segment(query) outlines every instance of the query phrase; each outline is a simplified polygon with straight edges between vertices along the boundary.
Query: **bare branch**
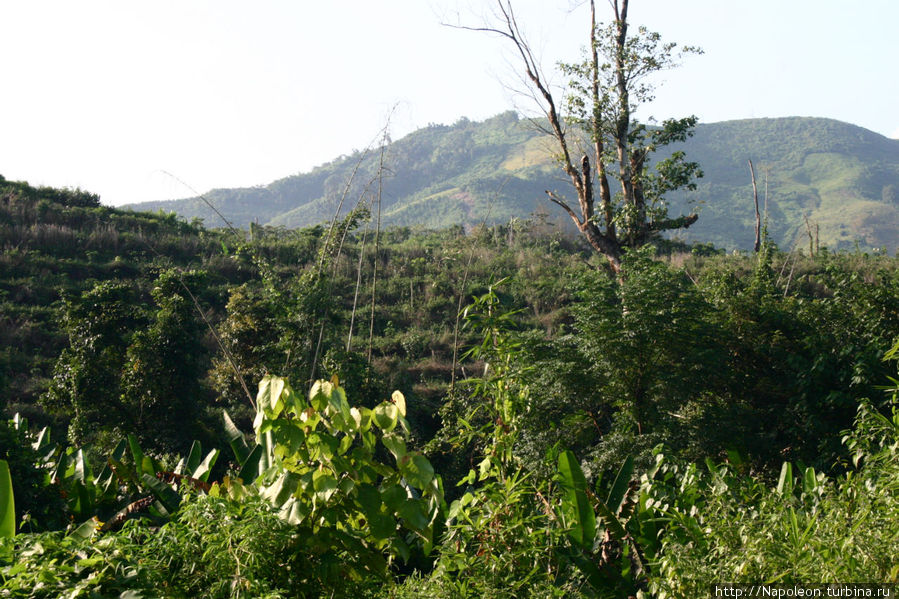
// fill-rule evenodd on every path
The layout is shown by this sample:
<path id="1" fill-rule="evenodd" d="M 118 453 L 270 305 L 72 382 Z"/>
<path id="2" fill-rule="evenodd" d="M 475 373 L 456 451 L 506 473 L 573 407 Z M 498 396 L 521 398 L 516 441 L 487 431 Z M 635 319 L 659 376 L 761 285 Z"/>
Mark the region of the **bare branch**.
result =
<path id="1" fill-rule="evenodd" d="M 583 222 L 564 200 L 557 197 L 553 192 L 546 190 L 545 192 L 550 200 L 564 209 L 579 228 L 583 227 Z"/>

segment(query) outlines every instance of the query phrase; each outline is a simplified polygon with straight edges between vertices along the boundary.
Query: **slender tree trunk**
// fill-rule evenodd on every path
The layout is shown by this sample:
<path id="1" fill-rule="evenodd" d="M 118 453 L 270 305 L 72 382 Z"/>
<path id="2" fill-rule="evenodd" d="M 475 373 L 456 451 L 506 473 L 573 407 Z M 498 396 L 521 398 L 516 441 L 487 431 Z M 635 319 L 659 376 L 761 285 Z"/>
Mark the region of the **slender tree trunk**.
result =
<path id="1" fill-rule="evenodd" d="M 755 213 L 755 233 L 754 252 L 758 253 L 761 246 L 761 216 L 759 208 L 758 192 L 757 187 L 753 164 L 751 160 L 748 160 L 752 183 Z"/>
<path id="2" fill-rule="evenodd" d="M 361 287 L 362 269 L 366 236 L 366 232 L 363 230 L 360 248 L 360 253 L 357 265 L 357 279 L 354 292 L 354 298 L 347 340 L 346 351 L 350 352 L 352 344 L 352 339 L 354 328 L 355 315 L 356 315 L 359 292 Z"/>
<path id="3" fill-rule="evenodd" d="M 622 0 L 620 4 L 618 0 L 614 0 L 613 8 L 615 13 L 617 34 L 615 59 L 616 63 L 616 82 L 618 94 L 618 103 L 615 127 L 615 137 L 621 185 L 625 204 L 629 204 L 636 213 L 630 215 L 628 236 L 631 237 L 635 224 L 633 220 L 638 219 L 641 223 L 640 215 L 644 210 L 642 206 L 638 206 L 634 194 L 630 158 L 628 151 L 629 141 L 630 111 L 628 81 L 626 76 L 625 55 L 625 49 L 627 38 L 627 22 L 628 0 Z"/>
<path id="4" fill-rule="evenodd" d="M 378 177 L 377 208 L 375 240 L 371 295 L 371 309 L 369 335 L 367 353 L 367 365 L 371 367 L 374 325 L 376 304 L 376 288 L 378 268 L 380 243 L 381 211 L 384 157 L 386 149 L 386 141 L 382 145 L 379 158 Z"/>
<path id="5" fill-rule="evenodd" d="M 591 20 L 590 38 L 591 58 L 591 91 L 593 106 L 592 121 L 591 125 L 594 144 L 594 149 L 596 168 L 596 177 L 600 186 L 600 203 L 605 225 L 605 235 L 612 240 L 617 239 L 614 221 L 614 212 L 609 181 L 605 170 L 604 145 L 602 133 L 602 105 L 600 95 L 600 80 L 596 15 L 595 10 L 595 1 L 591 0 L 590 4 Z"/>

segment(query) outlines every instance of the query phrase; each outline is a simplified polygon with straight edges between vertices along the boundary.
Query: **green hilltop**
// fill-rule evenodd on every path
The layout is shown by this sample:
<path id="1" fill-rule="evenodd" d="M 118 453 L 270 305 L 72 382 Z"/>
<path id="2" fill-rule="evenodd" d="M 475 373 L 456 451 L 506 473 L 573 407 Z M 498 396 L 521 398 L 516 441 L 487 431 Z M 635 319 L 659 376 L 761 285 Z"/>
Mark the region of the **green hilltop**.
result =
<path id="1" fill-rule="evenodd" d="M 882 247 L 893 253 L 899 245 L 899 142 L 851 124 L 823 118 L 792 117 L 768 119 L 748 119 L 698 125 L 694 137 L 681 146 L 690 160 L 699 161 L 705 173 L 696 191 L 670 195 L 671 215 L 698 209 L 701 217 L 695 226 L 680 235 L 687 241 L 710 242 L 727 249 L 750 248 L 753 242 L 754 214 L 748 160 L 755 164 L 760 200 L 763 204 L 767 179 L 769 231 L 774 241 L 786 248 L 809 243 L 809 230 L 817 233 L 820 245 L 836 249 Z M 553 139 L 541 132 L 538 125 L 510 111 L 479 123 L 464 118 L 452 125 L 431 125 L 390 143 L 385 150 L 381 182 L 382 224 L 436 227 L 506 221 L 542 210 L 561 223 L 568 218 L 544 199 L 547 188 L 565 194 L 569 187 L 562 172 L 555 164 Z M 330 220 L 342 197 L 344 214 L 360 200 L 370 201 L 377 195 L 380 153 L 377 149 L 345 155 L 308 172 L 287 177 L 261 187 L 211 190 L 205 197 L 233 225 L 245 227 L 253 222 L 291 228 L 308 226 Z M 221 218 L 200 198 L 133 204 L 131 209 L 172 211 L 186 218 L 202 218 L 208 226 L 220 226 Z"/>

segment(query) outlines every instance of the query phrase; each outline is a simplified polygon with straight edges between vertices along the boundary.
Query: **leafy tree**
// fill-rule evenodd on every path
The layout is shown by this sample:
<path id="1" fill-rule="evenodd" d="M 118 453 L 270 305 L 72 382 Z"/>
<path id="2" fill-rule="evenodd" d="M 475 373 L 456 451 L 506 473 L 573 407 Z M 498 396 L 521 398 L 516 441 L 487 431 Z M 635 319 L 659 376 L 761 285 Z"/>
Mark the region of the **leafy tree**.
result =
<path id="1" fill-rule="evenodd" d="M 239 419 L 251 419 L 250 403 L 244 385 L 262 378 L 267 372 L 281 372 L 285 361 L 284 354 L 278 344 L 280 332 L 276 318 L 279 309 L 274 305 L 272 294 L 260 290 L 254 286 L 246 284 L 231 289 L 226 309 L 228 314 L 218 327 L 218 337 L 228 354 L 215 357 L 209 375 L 219 400 L 226 405 L 232 415 L 239 415 Z M 243 381 L 243 385 L 235 372 L 235 367 Z"/>
<path id="2" fill-rule="evenodd" d="M 646 451 L 662 439 L 682 448 L 693 442 L 692 427 L 706 408 L 707 396 L 721 387 L 724 366 L 720 331 L 712 317 L 713 310 L 686 275 L 652 259 L 645 251 L 632 253 L 623 262 L 623 280 L 617 284 L 594 273 L 586 275 L 581 290 L 581 301 L 574 307 L 576 335 L 582 362 L 598 372 L 594 376 L 606 382 L 596 393 L 609 403 L 597 405 L 594 410 L 601 413 L 604 407 L 613 409 L 613 436 L 606 435 L 600 447 L 600 463 L 609 468 L 626 457 L 613 450 L 617 438 L 623 435 L 626 455 L 635 453 L 633 437 L 649 436 L 635 443 Z"/>
<path id="3" fill-rule="evenodd" d="M 62 413 L 72 418 L 68 435 L 74 443 L 82 444 L 95 441 L 105 431 L 110 431 L 131 420 L 120 400 L 120 373 L 125 362 L 129 334 L 138 320 L 138 313 L 135 307 L 135 294 L 131 288 L 121 283 L 106 282 L 98 284 L 79 298 L 66 299 L 63 320 L 69 339 L 69 347 L 64 350 L 55 364 L 51 385 L 41 400 L 50 410 Z"/>
<path id="4" fill-rule="evenodd" d="M 662 43 L 660 35 L 640 27 L 635 35 L 630 31 L 627 18 L 628 0 L 612 0 L 614 21 L 603 29 L 597 21 L 594 1 L 590 0 L 590 23 L 587 56 L 581 63 L 561 64 L 561 71 L 570 78 L 564 109 L 555 98 L 532 50 L 522 33 L 509 0 L 496 0 L 498 26 L 468 28 L 497 34 L 511 42 L 520 57 L 529 84 L 548 120 L 547 132 L 556 139 L 561 164 L 577 194 L 577 210 L 563 197 L 552 191 L 547 191 L 550 200 L 563 208 L 593 248 L 605 256 L 614 271 L 619 272 L 624 249 L 642 246 L 662 232 L 689 227 L 698 219 L 697 213 L 669 219 L 663 194 L 680 188 L 695 189 L 694 178 L 703 175 L 697 163 L 686 161 L 682 151 L 656 163 L 654 172 L 649 167 L 651 155 L 662 147 L 689 138 L 697 121 L 696 117 L 664 121 L 660 127 L 648 127 L 634 119 L 635 108 L 653 99 L 653 85 L 646 80 L 656 72 L 675 66 L 680 55 L 700 50 L 687 46 L 675 55 L 676 43 Z M 591 145 L 578 162 L 574 155 L 582 144 L 582 133 Z M 610 179 L 616 179 L 621 189 L 617 193 L 612 190 Z M 567 124 L 573 126 L 577 132 L 566 129 Z M 598 204 L 595 187 L 598 181 Z"/>
<path id="5" fill-rule="evenodd" d="M 184 285 L 196 283 L 203 275 L 197 271 L 181 274 L 167 270 L 161 274 L 152 292 L 153 298 L 159 308 L 151 325 L 146 329 L 137 332 L 127 350 L 127 359 L 122 372 L 121 389 L 121 403 L 128 416 L 130 427 L 145 446 L 160 450 L 186 450 L 191 427 L 195 425 L 202 394 L 200 383 L 204 353 L 201 335 L 202 330 L 191 300 L 187 298 Z"/>

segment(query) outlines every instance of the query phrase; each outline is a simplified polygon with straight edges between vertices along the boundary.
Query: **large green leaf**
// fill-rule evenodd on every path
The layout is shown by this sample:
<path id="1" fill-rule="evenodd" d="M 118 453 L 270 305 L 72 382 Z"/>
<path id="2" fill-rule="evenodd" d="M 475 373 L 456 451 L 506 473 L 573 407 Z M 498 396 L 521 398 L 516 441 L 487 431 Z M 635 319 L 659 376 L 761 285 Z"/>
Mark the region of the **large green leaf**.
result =
<path id="1" fill-rule="evenodd" d="M 100 529 L 101 525 L 97 518 L 93 517 L 85 521 L 71 532 L 70 536 L 82 539 L 87 539 L 91 537 Z"/>
<path id="2" fill-rule="evenodd" d="M 406 445 L 402 436 L 394 432 L 383 434 L 382 442 L 387 449 L 394 455 L 395 459 L 400 460 L 406 455 Z"/>
<path id="3" fill-rule="evenodd" d="M 398 514 L 405 522 L 409 527 L 418 532 L 426 531 L 430 523 L 430 519 L 422 501 L 408 499 L 399 506 Z"/>
<path id="4" fill-rule="evenodd" d="M 295 525 L 299 525 L 312 510 L 307 503 L 299 500 L 295 497 L 290 497 L 279 510 L 279 515 L 290 524 Z"/>
<path id="5" fill-rule="evenodd" d="M 50 427 L 44 427 L 39 433 L 35 440 L 32 444 L 34 450 L 39 453 L 44 449 L 51 445 L 52 441 L 51 440 Z"/>
<path id="6" fill-rule="evenodd" d="M 808 493 L 812 493 L 816 488 L 818 483 L 817 479 L 817 475 L 813 467 L 807 467 L 804 473 L 803 478 L 803 492 Z"/>
<path id="7" fill-rule="evenodd" d="M 597 511 L 601 519 L 603 524 L 617 542 L 624 542 L 627 536 L 627 533 L 624 525 L 614 513 L 610 510 L 608 506 L 601 501 L 597 502 Z"/>
<path id="8" fill-rule="evenodd" d="M 419 489 L 426 489 L 434 478 L 434 471 L 433 467 L 427 459 L 423 455 L 417 454 L 403 456 L 398 462 L 400 471 L 404 477 L 410 484 Z"/>
<path id="9" fill-rule="evenodd" d="M 408 496 L 407 491 L 399 485 L 395 484 L 389 484 L 381 489 L 381 497 L 385 505 L 387 505 L 389 509 L 395 513 L 399 511 Z"/>
<path id="10" fill-rule="evenodd" d="M 251 451 L 246 442 L 244 434 L 234 424 L 227 411 L 223 411 L 223 416 L 225 431 L 230 445 L 238 463 L 242 465 Z"/>
<path id="11" fill-rule="evenodd" d="M 335 387 L 332 391 L 329 397 L 329 405 L 334 412 L 340 414 L 344 421 L 348 421 L 352 422 L 353 419 L 350 412 L 350 407 L 347 401 L 345 391 L 340 387 Z"/>
<path id="12" fill-rule="evenodd" d="M 314 383 L 309 394 L 309 399 L 313 409 L 317 411 L 323 411 L 327 406 L 334 386 L 330 381 L 319 380 Z"/>
<path id="13" fill-rule="evenodd" d="M 82 449 L 78 449 L 74 458 L 74 479 L 79 482 L 85 485 L 93 483 L 93 477 L 91 471 L 90 466 L 85 457 Z"/>
<path id="14" fill-rule="evenodd" d="M 562 510 L 565 515 L 570 527 L 569 534 L 576 543 L 586 549 L 591 549 L 596 531 L 596 523 L 595 514 L 586 495 L 586 480 L 577 460 L 571 451 L 566 450 L 560 454 L 558 465 L 559 479 L 563 489 L 562 500 Z"/>
<path id="15" fill-rule="evenodd" d="M 185 466 L 182 473 L 176 470 L 179 474 L 186 473 L 192 476 L 192 472 L 197 469 L 202 459 L 202 446 L 199 441 L 195 440 L 192 445 L 185 461 Z"/>
<path id="16" fill-rule="evenodd" d="M 106 495 L 112 491 L 118 479 L 116 472 L 113 468 L 113 465 L 119 463 L 126 450 L 128 445 L 126 440 L 122 439 L 114 449 L 95 478 L 94 483 L 100 489 L 102 495 Z"/>
<path id="17" fill-rule="evenodd" d="M 69 490 L 69 495 L 68 502 L 70 510 L 78 517 L 87 517 L 93 514 L 95 510 L 94 496 L 86 485 L 77 479 Z"/>
<path id="18" fill-rule="evenodd" d="M 620 468 L 609 494 L 606 504 L 616 515 L 620 513 L 622 505 L 626 499 L 628 490 L 633 473 L 634 467 L 634 460 L 632 456 L 628 456 Z"/>
<path id="19" fill-rule="evenodd" d="M 788 462 L 783 462 L 782 467 L 777 486 L 777 491 L 780 495 L 785 496 L 791 495 L 793 492 L 793 480 L 792 465 Z"/>
<path id="20" fill-rule="evenodd" d="M 277 508 L 282 508 L 288 500 L 297 489 L 301 477 L 293 472 L 285 471 L 281 477 L 271 486 L 266 489 L 261 495 L 267 499 Z"/>
<path id="21" fill-rule="evenodd" d="M 393 392 L 391 397 L 391 401 L 396 405 L 400 416 L 405 417 L 407 413 L 406 408 L 406 403 L 404 395 L 399 391 L 397 390 Z"/>
<path id="22" fill-rule="evenodd" d="M 155 472 L 145 470 L 146 460 L 143 452 L 135 435 L 129 434 L 127 438 L 131 451 L 134 462 L 136 474 L 141 475 L 139 474 L 146 473 L 151 475 Z"/>
<path id="23" fill-rule="evenodd" d="M 238 476 L 241 479 L 247 484 L 251 484 L 262 472 L 261 464 L 264 452 L 264 448 L 260 445 L 256 445 L 242 464 Z"/>
<path id="24" fill-rule="evenodd" d="M 6 460 L 0 460 L 0 537 L 5 538 L 12 538 L 15 534 L 15 506 L 13 488 L 8 464 Z"/>
<path id="25" fill-rule="evenodd" d="M 169 514 L 175 513 L 180 505 L 181 501 L 181 496 L 168 485 L 153 476 L 143 473 L 141 473 L 141 480 L 144 486 L 149 489 Z"/>
<path id="26" fill-rule="evenodd" d="M 321 504 L 326 504 L 338 488 L 338 480 L 333 476 L 325 472 L 317 471 L 313 474 L 313 485 L 316 500 Z"/>
<path id="27" fill-rule="evenodd" d="M 393 536 L 396 532 L 396 521 L 393 516 L 389 514 L 383 509 L 384 505 L 381 499 L 381 494 L 374 486 L 367 484 L 363 484 L 358 487 L 357 498 L 363 513 L 367 519 L 370 531 L 373 537 L 380 540 L 387 539 Z"/>
<path id="28" fill-rule="evenodd" d="M 256 400 L 258 410 L 272 413 L 272 417 L 276 417 L 283 408 L 283 403 L 281 400 L 281 395 L 285 387 L 285 382 L 283 378 L 266 375 L 259 384 L 259 388 Z"/>
<path id="29" fill-rule="evenodd" d="M 373 418 L 376 425 L 385 432 L 390 432 L 395 428 L 398 420 L 399 414 L 397 406 L 392 403 L 384 402 L 376 407 L 373 412 Z"/>
<path id="30" fill-rule="evenodd" d="M 211 470 L 217 460 L 220 453 L 218 449 L 214 449 L 209 452 L 200 464 L 193 470 L 188 472 L 191 477 L 197 479 L 207 482 Z"/>

